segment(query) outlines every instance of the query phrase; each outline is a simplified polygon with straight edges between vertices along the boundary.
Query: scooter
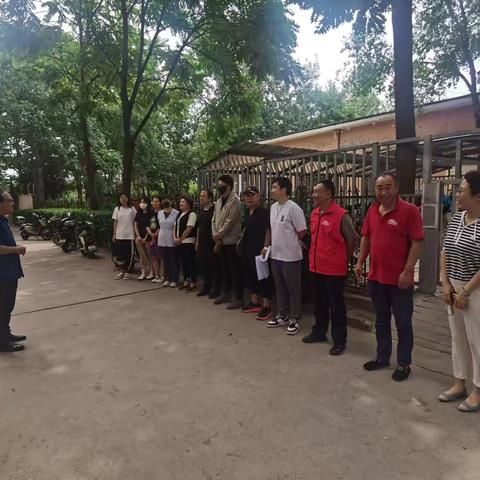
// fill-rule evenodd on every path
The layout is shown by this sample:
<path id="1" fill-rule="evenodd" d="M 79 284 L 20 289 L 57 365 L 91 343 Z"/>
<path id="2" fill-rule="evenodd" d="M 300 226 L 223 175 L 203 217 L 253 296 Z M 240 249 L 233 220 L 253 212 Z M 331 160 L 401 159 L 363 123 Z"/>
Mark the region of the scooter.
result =
<path id="1" fill-rule="evenodd" d="M 37 238 L 41 238 L 44 240 L 48 240 L 52 239 L 53 235 L 53 231 L 49 226 L 46 220 L 35 213 L 33 213 L 33 222 L 29 223 L 22 223 L 20 226 L 20 235 L 23 240 L 28 240 L 31 236 L 35 236 Z"/>
<path id="2" fill-rule="evenodd" d="M 81 254 L 88 257 L 93 258 L 95 257 L 95 252 L 98 250 L 96 245 L 94 225 L 91 221 L 84 220 L 77 228 L 78 233 L 77 238 Z"/>
<path id="3" fill-rule="evenodd" d="M 78 248 L 83 256 L 87 256 L 91 258 L 95 257 L 95 253 L 97 250 L 93 223 L 89 221 L 78 221 L 70 215 L 61 220 L 62 226 L 59 232 L 59 244 L 65 253 L 75 250 Z"/>

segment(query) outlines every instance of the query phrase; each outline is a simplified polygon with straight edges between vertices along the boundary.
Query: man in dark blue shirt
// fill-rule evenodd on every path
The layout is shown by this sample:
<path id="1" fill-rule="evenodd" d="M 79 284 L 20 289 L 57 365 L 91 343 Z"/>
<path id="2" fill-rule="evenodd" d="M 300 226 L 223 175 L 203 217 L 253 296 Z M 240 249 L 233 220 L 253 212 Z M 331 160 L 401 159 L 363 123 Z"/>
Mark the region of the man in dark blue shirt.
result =
<path id="1" fill-rule="evenodd" d="M 17 343 L 26 340 L 25 335 L 12 335 L 9 324 L 12 312 L 15 304 L 18 281 L 23 275 L 19 256 L 26 254 L 26 248 L 22 246 L 17 246 L 13 235 L 9 226 L 7 216 L 13 212 L 13 200 L 9 193 L 0 191 L 0 352 L 13 352 L 24 350 L 24 345 Z"/>

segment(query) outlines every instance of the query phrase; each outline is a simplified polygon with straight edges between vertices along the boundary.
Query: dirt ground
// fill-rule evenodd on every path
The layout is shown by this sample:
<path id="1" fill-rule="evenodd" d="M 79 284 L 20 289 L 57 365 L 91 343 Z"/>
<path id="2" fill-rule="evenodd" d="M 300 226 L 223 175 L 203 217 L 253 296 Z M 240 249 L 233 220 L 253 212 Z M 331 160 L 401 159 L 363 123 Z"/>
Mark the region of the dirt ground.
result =
<path id="1" fill-rule="evenodd" d="M 459 414 L 455 405 L 438 403 L 437 394 L 450 385 L 450 356 L 416 347 L 414 372 L 408 381 L 400 385 L 391 380 L 391 371 L 364 372 L 361 364 L 372 357 L 375 341 L 373 334 L 351 329 L 347 354 L 336 358 L 328 356 L 328 345 L 303 345 L 301 336 L 289 337 L 281 330 L 269 330 L 252 315 L 230 312 L 196 296 L 136 281 L 114 281 L 112 265 L 107 258 L 83 259 L 78 253 L 65 254 L 48 243 L 32 240 L 23 263 L 26 277 L 22 280 L 12 324 L 14 332 L 28 334 L 27 351 L 0 357 L 0 480 L 197 480 L 210 479 L 241 480 L 382 480 L 399 479 L 478 480 L 480 476 L 480 414 Z M 302 333 L 307 332 L 312 318 L 306 316 Z"/>

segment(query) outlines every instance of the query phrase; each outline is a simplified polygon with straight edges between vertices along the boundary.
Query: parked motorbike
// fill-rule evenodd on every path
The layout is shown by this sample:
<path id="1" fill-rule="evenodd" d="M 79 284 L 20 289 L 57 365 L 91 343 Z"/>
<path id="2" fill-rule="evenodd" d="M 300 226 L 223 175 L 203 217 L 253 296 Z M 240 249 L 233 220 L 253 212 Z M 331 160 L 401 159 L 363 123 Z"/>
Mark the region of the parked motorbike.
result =
<path id="1" fill-rule="evenodd" d="M 37 214 L 33 212 L 33 221 L 29 223 L 22 223 L 20 226 L 20 234 L 23 240 L 28 240 L 31 236 L 35 236 L 37 238 L 41 238 L 44 240 L 50 240 L 53 236 L 53 232 L 45 218 L 41 217 Z"/>
<path id="2" fill-rule="evenodd" d="M 59 232 L 59 244 L 64 252 L 67 253 L 74 250 L 79 249 L 82 255 L 92 258 L 94 257 L 97 250 L 94 227 L 92 222 L 86 220 L 82 221 L 76 219 L 69 215 L 61 220 L 62 224 L 62 227 Z"/>
<path id="3" fill-rule="evenodd" d="M 61 231 L 63 227 L 63 225 L 62 218 L 58 216 L 52 216 L 48 222 L 49 227 L 52 231 L 52 237 L 54 244 L 58 246 L 60 245 L 61 235 Z"/>

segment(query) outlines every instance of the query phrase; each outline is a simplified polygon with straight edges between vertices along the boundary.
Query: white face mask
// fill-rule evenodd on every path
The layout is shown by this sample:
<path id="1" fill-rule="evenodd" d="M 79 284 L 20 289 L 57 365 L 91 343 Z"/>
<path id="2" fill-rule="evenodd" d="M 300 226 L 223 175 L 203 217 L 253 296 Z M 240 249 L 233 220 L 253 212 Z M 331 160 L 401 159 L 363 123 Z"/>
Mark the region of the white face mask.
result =
<path id="1" fill-rule="evenodd" d="M 146 203 L 140 203 L 140 207 L 142 210 L 146 210 L 148 206 Z"/>

